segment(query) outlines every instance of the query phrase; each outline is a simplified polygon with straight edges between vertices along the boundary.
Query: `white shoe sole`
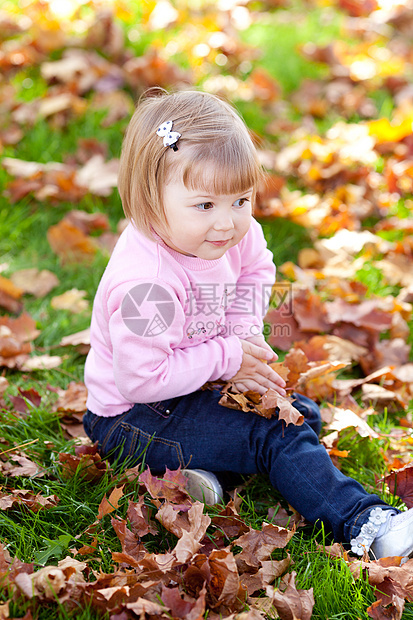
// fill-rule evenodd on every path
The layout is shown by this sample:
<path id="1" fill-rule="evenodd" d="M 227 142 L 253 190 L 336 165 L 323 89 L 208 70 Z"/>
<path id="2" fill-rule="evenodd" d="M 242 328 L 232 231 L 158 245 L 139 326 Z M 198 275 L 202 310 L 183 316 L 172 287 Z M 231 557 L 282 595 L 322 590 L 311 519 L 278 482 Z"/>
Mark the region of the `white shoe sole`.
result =
<path id="1" fill-rule="evenodd" d="M 223 498 L 223 490 L 216 476 L 211 472 L 194 469 L 195 470 L 185 469 L 181 472 L 188 480 L 186 488 L 187 491 L 192 498 L 208 505 L 214 505 L 220 503 Z"/>

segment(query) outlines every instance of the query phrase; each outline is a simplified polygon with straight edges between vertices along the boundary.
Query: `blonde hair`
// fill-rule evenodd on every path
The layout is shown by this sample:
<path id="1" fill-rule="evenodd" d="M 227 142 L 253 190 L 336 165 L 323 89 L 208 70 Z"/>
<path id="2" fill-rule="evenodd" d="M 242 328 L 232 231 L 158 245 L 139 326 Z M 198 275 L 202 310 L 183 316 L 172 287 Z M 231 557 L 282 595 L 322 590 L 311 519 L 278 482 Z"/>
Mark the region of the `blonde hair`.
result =
<path id="1" fill-rule="evenodd" d="M 150 237 L 153 228 L 162 230 L 167 224 L 163 206 L 163 186 L 173 179 L 181 179 L 188 189 L 197 189 L 217 194 L 237 194 L 256 186 L 263 173 L 257 157 L 257 153 L 245 124 L 229 104 L 213 95 L 196 91 L 183 91 L 175 93 L 148 97 L 139 104 L 130 122 L 123 142 L 118 181 L 118 187 L 126 217 L 133 220 L 136 227 Z M 156 134 L 158 127 L 167 120 L 173 120 L 172 130 L 181 134 L 176 152 L 163 145 L 163 139 Z"/>

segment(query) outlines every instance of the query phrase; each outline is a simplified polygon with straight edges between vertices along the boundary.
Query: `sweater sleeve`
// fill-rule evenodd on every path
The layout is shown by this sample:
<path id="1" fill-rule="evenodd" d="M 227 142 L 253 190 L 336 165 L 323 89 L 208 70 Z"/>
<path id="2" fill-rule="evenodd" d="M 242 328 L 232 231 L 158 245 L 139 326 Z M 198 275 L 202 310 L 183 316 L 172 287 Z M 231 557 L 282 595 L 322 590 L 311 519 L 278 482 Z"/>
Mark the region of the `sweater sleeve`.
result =
<path id="1" fill-rule="evenodd" d="M 273 285 L 275 281 L 276 268 L 273 260 L 273 256 L 267 246 L 261 225 L 253 218 L 248 234 L 240 243 L 241 271 L 234 290 L 229 299 L 229 305 L 226 314 L 227 324 L 230 324 L 229 332 L 237 335 L 241 338 L 248 338 L 262 333 L 263 325 L 263 318 L 267 311 Z"/>
<path id="2" fill-rule="evenodd" d="M 190 393 L 200 388 L 205 382 L 220 379 L 229 379 L 238 371 L 242 360 L 242 348 L 237 336 L 216 336 L 198 344 L 183 347 L 182 343 L 184 335 L 185 315 L 183 307 L 175 291 L 163 281 L 157 281 L 169 300 L 173 299 L 173 310 L 170 304 L 164 325 L 164 330 L 159 329 L 152 332 L 142 329 L 141 324 L 127 318 L 122 310 L 125 306 L 124 301 L 132 286 L 119 286 L 110 294 L 107 305 L 109 314 L 109 333 L 111 342 L 115 383 L 121 395 L 128 401 L 134 403 L 144 403 L 162 400 Z M 153 307 L 156 313 L 156 303 Z"/>

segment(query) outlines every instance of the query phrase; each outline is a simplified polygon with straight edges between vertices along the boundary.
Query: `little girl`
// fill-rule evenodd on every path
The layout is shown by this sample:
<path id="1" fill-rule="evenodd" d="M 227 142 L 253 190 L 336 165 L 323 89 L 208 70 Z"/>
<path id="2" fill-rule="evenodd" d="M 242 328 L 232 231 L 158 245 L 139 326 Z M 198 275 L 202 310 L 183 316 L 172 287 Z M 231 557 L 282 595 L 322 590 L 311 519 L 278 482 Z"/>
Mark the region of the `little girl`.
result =
<path id="1" fill-rule="evenodd" d="M 318 407 L 306 397 L 295 394 L 295 406 L 306 418 L 302 426 L 286 425 L 276 417 L 269 419 L 220 406 L 220 392 L 200 389 L 207 381 L 230 380 L 240 392 L 250 390 L 264 394 L 270 387 L 285 396 L 285 381 L 266 363 L 278 358 L 262 336 L 263 321 L 276 271 L 260 225 L 251 217 L 255 192 L 262 173 L 253 143 L 242 120 L 229 105 L 211 94 L 187 91 L 147 98 L 136 109 L 125 137 L 120 163 L 119 190 L 129 223 L 119 240 L 100 283 L 94 303 L 91 328 L 91 349 L 84 368 L 88 397 L 84 426 L 89 437 L 98 443 L 101 454 L 119 462 L 135 464 L 144 460 L 155 473 L 184 467 L 193 493 L 197 481 L 208 504 L 218 501 L 223 492 L 215 472 L 267 473 L 272 484 L 308 522 L 322 521 L 339 542 L 350 542 L 352 551 L 361 556 L 371 548 L 376 558 L 392 555 L 408 557 L 413 550 L 413 509 L 400 513 L 335 468 L 317 437 L 322 424 Z"/>

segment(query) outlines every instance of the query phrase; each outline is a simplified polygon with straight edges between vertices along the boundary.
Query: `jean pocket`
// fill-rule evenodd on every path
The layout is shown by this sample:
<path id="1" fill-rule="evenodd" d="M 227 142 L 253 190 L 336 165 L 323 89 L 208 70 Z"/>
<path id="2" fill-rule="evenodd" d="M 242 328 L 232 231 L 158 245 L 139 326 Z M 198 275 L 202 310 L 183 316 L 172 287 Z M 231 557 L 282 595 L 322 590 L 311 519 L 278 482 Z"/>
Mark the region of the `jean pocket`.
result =
<path id="1" fill-rule="evenodd" d="M 144 461 L 154 471 L 164 471 L 166 466 L 170 469 L 177 469 L 179 466 L 184 468 L 184 460 L 181 446 L 179 442 L 161 437 L 154 434 L 152 435 L 135 426 L 123 421 L 119 421 L 119 423 L 114 425 L 110 430 L 101 444 L 100 451 L 103 457 L 107 457 L 110 461 L 120 463 L 126 461 L 130 467 L 135 465 Z"/>

